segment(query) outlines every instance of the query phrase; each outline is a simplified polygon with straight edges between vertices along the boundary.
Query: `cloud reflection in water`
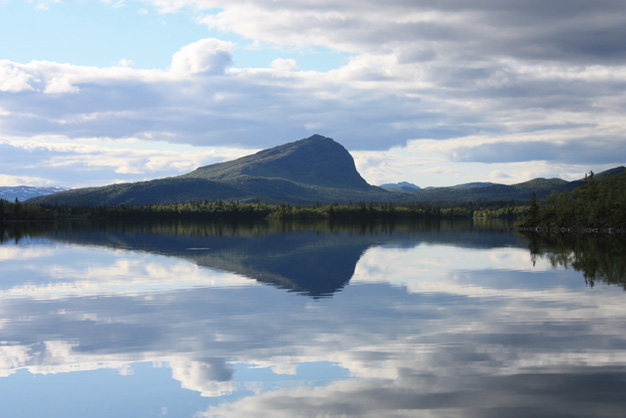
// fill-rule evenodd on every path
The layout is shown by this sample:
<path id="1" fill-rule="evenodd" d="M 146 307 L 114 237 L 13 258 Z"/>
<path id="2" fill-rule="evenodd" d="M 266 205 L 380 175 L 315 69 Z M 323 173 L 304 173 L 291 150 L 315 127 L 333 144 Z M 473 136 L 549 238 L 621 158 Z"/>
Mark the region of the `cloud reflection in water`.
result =
<path id="1" fill-rule="evenodd" d="M 345 231 L 331 234 L 302 232 L 287 236 L 289 257 L 281 259 L 280 251 L 267 245 L 278 237 L 242 235 L 204 255 L 183 251 L 188 248 L 201 248 L 183 237 L 156 237 L 149 245 L 170 242 L 157 253 L 144 248 L 114 252 L 108 244 L 84 248 L 63 237 L 64 243 L 51 246 L 29 261 L 41 272 L 36 281 L 19 284 L 1 279 L 0 376 L 10 379 L 21 368 L 35 374 L 50 374 L 114 368 L 125 376 L 141 361 L 168 366 L 181 387 L 218 401 L 196 409 L 206 416 L 482 416 L 620 416 L 626 407 L 621 391 L 626 379 L 626 310 L 622 288 L 611 286 L 586 287 L 580 273 L 539 260 L 533 268 L 529 251 L 511 235 L 507 244 L 482 236 L 482 245 L 470 245 L 471 238 L 458 231 L 458 241 L 418 232 L 378 233 L 351 237 Z M 352 248 L 363 254 L 356 264 L 341 271 L 354 271 L 348 286 L 326 298 L 284 291 L 284 285 L 261 286 L 242 273 L 262 264 L 265 273 L 293 279 L 290 269 L 272 270 L 271 256 L 282 266 L 317 248 L 324 254 L 329 246 L 337 252 Z M 324 363 L 346 370 L 350 378 L 328 377 L 312 385 L 302 366 Z M 274 383 L 245 381 L 237 373 L 254 368 L 272 368 Z M 19 262 L 9 259 L 0 268 L 19 275 Z M 280 374 L 291 374 L 291 380 L 280 380 Z M 237 273 L 224 271 L 227 265 Z"/>

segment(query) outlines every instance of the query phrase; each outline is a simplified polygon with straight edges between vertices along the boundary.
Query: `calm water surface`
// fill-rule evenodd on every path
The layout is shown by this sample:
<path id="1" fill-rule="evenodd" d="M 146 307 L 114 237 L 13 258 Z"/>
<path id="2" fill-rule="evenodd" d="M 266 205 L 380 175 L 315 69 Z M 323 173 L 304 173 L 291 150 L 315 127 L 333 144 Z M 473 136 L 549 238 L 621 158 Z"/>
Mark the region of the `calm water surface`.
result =
<path id="1" fill-rule="evenodd" d="M 137 225 L 10 225 L 0 236 L 0 417 L 289 417 L 312 416 L 398 417 L 554 417 L 626 417 L 626 249 L 623 236 L 528 237 L 492 226 L 460 223 L 375 225 L 169 223 Z"/>

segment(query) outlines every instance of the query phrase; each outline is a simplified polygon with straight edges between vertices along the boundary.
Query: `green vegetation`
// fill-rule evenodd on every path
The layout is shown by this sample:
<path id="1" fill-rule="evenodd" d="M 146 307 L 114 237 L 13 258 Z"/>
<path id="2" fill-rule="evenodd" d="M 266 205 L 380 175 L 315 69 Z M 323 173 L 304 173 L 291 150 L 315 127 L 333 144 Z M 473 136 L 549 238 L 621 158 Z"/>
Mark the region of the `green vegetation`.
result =
<path id="1" fill-rule="evenodd" d="M 533 191 L 541 198 L 548 197 L 550 193 L 554 190 L 560 191 L 565 190 L 570 190 L 576 187 L 576 182 L 569 182 L 559 179 L 547 179 L 539 178 L 527 182 L 510 185 L 477 183 L 447 187 L 427 188 L 410 193 L 410 199 L 415 201 L 424 202 L 484 202 L 505 201 L 522 203 L 528 201 Z"/>
<path id="2" fill-rule="evenodd" d="M 531 228 L 537 227 L 548 228 L 621 228 L 626 227 L 626 173 L 597 177 L 592 171 L 585 178 L 581 186 L 571 191 L 554 192 L 545 200 L 538 200 L 534 194 L 531 199 L 527 215 L 521 221 L 517 226 Z"/>
<path id="3" fill-rule="evenodd" d="M 529 203 L 510 201 L 432 203 L 428 202 L 386 203 L 369 202 L 302 205 L 298 204 L 271 204 L 258 202 L 248 203 L 234 200 L 228 201 L 192 200 L 185 202 L 88 206 L 55 205 L 0 201 L 0 221 L 77 219 L 132 220 L 259 220 L 263 219 L 292 220 L 372 221 L 387 220 L 452 219 L 486 219 L 519 220 L 517 226 L 524 228 L 624 228 L 626 224 L 626 171 L 615 175 L 597 176 L 591 173 L 581 182 L 581 186 L 573 190 L 553 191 L 547 199 L 539 200 L 534 192 Z"/>
<path id="4" fill-rule="evenodd" d="M 12 203 L 0 198 L 0 222 L 19 220 L 20 221 L 49 220 L 56 219 L 58 214 L 49 208 L 45 208 L 39 205 L 26 203 L 22 203 L 17 199 Z"/>
<path id="5" fill-rule="evenodd" d="M 350 203 L 341 205 L 336 203 L 328 205 L 294 205 L 286 204 L 272 205 L 258 202 L 252 203 L 213 201 L 206 200 L 180 203 L 103 206 L 96 207 L 86 206 L 59 206 L 2 202 L 1 212 L 3 221 L 29 220 L 85 219 L 126 220 L 250 220 L 272 219 L 281 220 L 325 220 L 348 221 L 408 220 L 427 219 L 469 219 L 473 217 L 510 219 L 521 210 L 511 203 L 496 203 L 477 205 L 470 203 L 454 205 L 439 205 L 428 203 L 402 203 L 404 204 L 366 202 Z"/>

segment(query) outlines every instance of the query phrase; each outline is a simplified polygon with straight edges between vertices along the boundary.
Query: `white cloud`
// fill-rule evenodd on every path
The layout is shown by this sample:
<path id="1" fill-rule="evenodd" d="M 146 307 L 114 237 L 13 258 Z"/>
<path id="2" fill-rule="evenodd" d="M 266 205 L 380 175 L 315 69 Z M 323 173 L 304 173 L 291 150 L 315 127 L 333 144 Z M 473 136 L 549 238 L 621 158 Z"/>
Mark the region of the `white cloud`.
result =
<path id="1" fill-rule="evenodd" d="M 116 178 L 120 181 L 136 181 L 144 179 L 182 174 L 201 166 L 237 158 L 251 152 L 243 149 L 217 147 L 213 148 L 181 147 L 171 147 L 155 142 L 143 141 L 136 138 L 115 141 L 109 138 L 83 138 L 71 141 L 67 138 L 58 137 L 54 138 L 38 138 L 34 140 L 0 140 L 0 184 L 9 186 L 22 185 L 41 186 L 45 185 L 66 184 L 75 186 L 103 185 L 103 174 L 109 173 L 126 174 L 125 178 Z M 110 183 L 116 177 L 108 177 Z"/>
<path id="2" fill-rule="evenodd" d="M 234 389 L 234 385 L 232 381 L 232 371 L 224 362 L 217 359 L 201 361 L 185 361 L 183 358 L 169 361 L 169 365 L 172 369 L 172 374 L 173 378 L 181 382 L 182 388 L 198 392 L 205 397 L 217 397 L 232 393 Z"/>
<path id="3" fill-rule="evenodd" d="M 534 272 L 548 271 L 554 268 L 548 259 L 538 259 L 533 266 L 528 250 L 519 248 L 499 248 L 479 249 L 440 245 L 423 245 L 418 248 L 404 251 L 394 248 L 372 247 L 362 256 L 357 265 L 351 283 L 388 283 L 394 286 L 402 286 L 412 293 L 447 293 L 472 297 L 500 296 L 508 291 L 501 289 L 495 289 L 491 282 L 469 284 L 457 276 L 467 271 L 504 271 L 508 270 Z M 510 298 L 551 299 L 549 292 L 544 293 L 536 290 L 528 291 L 512 288 Z"/>
<path id="4" fill-rule="evenodd" d="M 56 77 L 47 81 L 44 93 L 79 93 L 79 88 L 72 84 L 72 80 L 68 77 Z"/>
<path id="5" fill-rule="evenodd" d="M 49 10 L 50 5 L 53 4 L 57 4 L 61 3 L 62 0 L 28 0 L 28 2 L 35 5 L 35 10 L 40 11 L 45 11 Z"/>
<path id="6" fill-rule="evenodd" d="M 17 65 L 5 60 L 0 60 L 0 91 L 5 92 L 15 92 L 13 93 L 24 91 L 33 90 L 33 88 L 30 84 L 30 82 L 34 77 L 18 67 Z"/>
<path id="7" fill-rule="evenodd" d="M 0 249 L 0 260 L 5 261 L 12 261 L 19 260 L 24 261 L 28 260 L 33 261 L 45 257 L 49 257 L 55 253 L 54 249 L 45 247 L 36 248 L 10 247 L 6 246 L 2 246 Z"/>
<path id="8" fill-rule="evenodd" d="M 0 174 L 0 185 L 5 186 L 36 186 L 55 185 L 55 181 L 48 178 L 40 177 L 26 176 L 14 175 Z"/>
<path id="9" fill-rule="evenodd" d="M 112 253 L 105 263 L 86 265 L 77 260 L 73 265 L 60 265 L 53 263 L 39 272 L 48 279 L 44 282 L 30 282 L 16 285 L 8 289 L 0 289 L 0 299 L 11 298 L 29 298 L 39 300 L 55 300 L 71 297 L 89 297 L 97 295 L 147 295 L 151 293 L 202 287 L 256 286 L 254 282 L 249 279 L 236 274 L 201 268 L 187 261 L 152 259 L 128 252 Z M 44 258 L 48 260 L 62 259 L 74 250 L 69 246 L 60 245 L 51 247 L 34 248 L 0 247 L 0 260 L 7 262 L 20 261 L 32 261 Z M 189 254 L 193 256 L 193 251 L 189 249 Z"/>
<path id="10" fill-rule="evenodd" d="M 170 71 L 176 74 L 186 75 L 201 74 L 207 74 L 216 75 L 223 74 L 227 67 L 233 64 L 231 55 L 233 47 L 232 43 L 210 38 L 201 40 L 185 46 L 179 51 L 173 55 Z"/>
<path id="11" fill-rule="evenodd" d="M 569 172 L 615 166 L 624 150 L 622 119 L 626 106 L 623 28 L 624 5 L 617 2 L 570 3 L 557 9 L 537 0 L 522 3 L 487 1 L 460 8 L 453 0 L 426 5 L 414 2 L 395 2 L 382 8 L 375 1 L 309 2 L 262 1 L 158 0 L 145 1 L 166 14 L 190 9 L 197 21 L 225 34 L 238 35 L 260 48 L 276 48 L 277 52 L 320 47 L 352 54 L 346 64 L 328 71 L 301 71 L 293 58 L 277 58 L 266 68 L 236 68 L 238 44 L 214 38 L 202 39 L 182 47 L 172 56 L 169 70 L 133 69 L 131 56 L 110 67 L 100 68 L 33 60 L 28 65 L 0 60 L 0 133 L 5 137 L 30 137 L 59 134 L 70 138 L 100 137 L 145 139 L 164 132 L 171 143 L 265 148 L 317 133 L 332 137 L 352 151 L 388 151 L 389 161 L 368 159 L 366 178 L 372 182 L 406 180 L 429 186 L 424 174 L 442 168 L 460 173 L 459 181 L 472 176 L 471 164 L 503 164 L 478 170 L 483 174 L 505 170 L 514 181 L 523 177 L 515 163 L 539 164 L 550 160 Z M 118 172 L 139 173 L 130 163 L 107 166 Z M 399 156 L 393 147 L 405 147 L 415 160 L 411 169 L 408 156 Z M 429 158 L 410 152 L 420 141 Z M 551 144 L 550 152 L 541 152 L 541 142 Z M 398 177 L 385 179 L 384 170 Z M 587 144 L 602 144 L 592 150 Z"/>
<path id="12" fill-rule="evenodd" d="M 31 358 L 29 347 L 21 345 L 0 345 L 0 377 L 8 376 L 28 362 Z"/>
<path id="13" fill-rule="evenodd" d="M 272 69 L 273 69 L 279 72 L 292 72 L 298 70 L 298 65 L 294 59 L 283 59 L 279 58 L 272 61 L 271 65 Z"/>
<path id="14" fill-rule="evenodd" d="M 122 67 L 132 67 L 134 64 L 133 60 L 129 59 L 120 59 L 116 64 Z"/>

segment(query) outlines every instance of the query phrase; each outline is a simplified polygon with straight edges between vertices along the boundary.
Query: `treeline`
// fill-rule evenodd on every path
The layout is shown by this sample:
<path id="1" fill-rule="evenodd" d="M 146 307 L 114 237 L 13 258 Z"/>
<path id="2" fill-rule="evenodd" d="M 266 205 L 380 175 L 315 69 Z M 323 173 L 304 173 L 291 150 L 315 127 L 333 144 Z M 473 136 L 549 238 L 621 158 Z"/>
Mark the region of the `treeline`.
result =
<path id="1" fill-rule="evenodd" d="M 437 219 L 470 219 L 474 217 L 497 218 L 516 218 L 523 210 L 511 203 L 502 202 L 479 205 L 469 202 L 460 204 L 408 203 L 399 204 L 390 202 L 385 203 L 363 202 L 344 204 L 315 205 L 311 206 L 286 204 L 272 205 L 258 202 L 252 203 L 213 201 L 197 201 L 177 203 L 105 206 L 97 207 L 51 206 L 21 203 L 17 201 L 13 203 L 1 200 L 0 213 L 0 221 L 31 220 L 86 219 L 119 220 L 244 220 L 274 219 L 279 220 L 327 220 L 350 221 Z"/>
<path id="2" fill-rule="evenodd" d="M 529 204 L 527 215 L 522 218 L 518 225 L 519 227 L 568 228 L 626 228 L 626 173 L 604 177 L 599 179 L 595 177 L 592 171 L 585 178 L 583 185 L 571 191 L 553 192 L 546 200 L 540 201 L 535 198 L 534 194 Z"/>
<path id="3" fill-rule="evenodd" d="M 0 222 L 15 220 L 23 221 L 40 220 L 52 220 L 56 219 L 58 214 L 54 212 L 51 208 L 46 208 L 39 205 L 23 203 L 16 199 L 13 203 L 3 199 L 0 199 Z"/>
<path id="4" fill-rule="evenodd" d="M 546 200 L 537 200 L 535 194 L 529 203 L 523 204 L 511 201 L 430 203 L 426 202 L 398 203 L 386 203 L 364 202 L 341 204 L 292 205 L 288 204 L 272 205 L 259 202 L 252 203 L 213 201 L 197 201 L 156 204 L 124 205 L 94 207 L 28 204 L 17 201 L 11 202 L 0 199 L 0 222 L 13 221 L 34 221 L 72 219 L 129 220 L 231 220 L 235 221 L 271 219 L 282 220 L 317 220 L 350 221 L 455 219 L 489 219 L 518 220 L 516 225 L 521 228 L 626 228 L 626 173 L 599 177 L 590 172 L 580 187 L 571 191 L 553 192 Z"/>

